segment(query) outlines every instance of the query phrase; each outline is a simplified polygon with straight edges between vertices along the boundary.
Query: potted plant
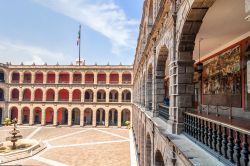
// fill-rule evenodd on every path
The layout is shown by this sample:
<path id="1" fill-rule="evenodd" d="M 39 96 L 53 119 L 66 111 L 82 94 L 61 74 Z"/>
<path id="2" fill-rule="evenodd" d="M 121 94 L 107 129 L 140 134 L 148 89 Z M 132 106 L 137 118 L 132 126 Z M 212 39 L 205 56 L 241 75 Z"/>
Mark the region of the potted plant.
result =
<path id="1" fill-rule="evenodd" d="M 126 125 L 129 130 L 130 128 L 130 121 L 125 121 L 125 125 Z"/>
<path id="2" fill-rule="evenodd" d="M 11 121 L 10 118 L 5 118 L 3 124 L 6 126 L 10 126 L 11 125 Z"/>

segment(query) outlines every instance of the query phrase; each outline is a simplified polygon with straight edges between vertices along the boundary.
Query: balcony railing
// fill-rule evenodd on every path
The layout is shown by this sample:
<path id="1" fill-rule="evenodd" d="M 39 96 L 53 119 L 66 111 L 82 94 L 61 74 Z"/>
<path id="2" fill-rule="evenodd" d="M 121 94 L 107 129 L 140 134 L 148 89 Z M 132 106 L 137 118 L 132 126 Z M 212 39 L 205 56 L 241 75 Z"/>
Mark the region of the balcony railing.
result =
<path id="1" fill-rule="evenodd" d="M 123 84 L 131 84 L 131 81 L 122 81 Z"/>
<path id="2" fill-rule="evenodd" d="M 93 84 L 95 82 L 93 81 L 85 81 L 85 84 Z"/>
<path id="3" fill-rule="evenodd" d="M 23 98 L 22 101 L 30 101 L 32 99 L 28 98 Z"/>
<path id="4" fill-rule="evenodd" d="M 31 83 L 31 80 L 23 80 L 23 83 Z"/>
<path id="5" fill-rule="evenodd" d="M 226 163 L 226 165 L 234 165 L 245 166 L 249 165 L 249 142 L 248 144 L 249 138 L 250 133 L 249 120 L 237 119 L 230 119 L 226 117 L 221 116 L 219 117 L 214 114 L 209 115 L 202 113 L 198 113 L 184 112 L 184 130 L 187 136 L 189 137 L 202 147 L 208 151 L 209 151 L 218 158 Z"/>
<path id="6" fill-rule="evenodd" d="M 127 99 L 123 99 L 122 102 L 131 102 L 131 100 Z"/>
<path id="7" fill-rule="evenodd" d="M 165 120 L 168 120 L 169 118 L 169 107 L 163 104 L 160 104 L 158 105 L 159 117 Z"/>
<path id="8" fill-rule="evenodd" d="M 118 102 L 118 99 L 109 99 L 109 102 Z"/>
<path id="9" fill-rule="evenodd" d="M 106 81 L 98 81 L 98 84 L 106 84 Z"/>
<path id="10" fill-rule="evenodd" d="M 55 80 L 51 80 L 53 81 L 47 81 L 47 83 L 55 83 Z"/>
<path id="11" fill-rule="evenodd" d="M 97 102 L 106 102 L 106 99 L 97 99 Z"/>
<path id="12" fill-rule="evenodd" d="M 34 101 L 42 101 L 42 98 L 35 98 Z"/>
<path id="13" fill-rule="evenodd" d="M 80 99 L 72 99 L 73 102 L 80 102 L 82 100 Z"/>
<path id="14" fill-rule="evenodd" d="M 60 99 L 59 97 L 58 101 L 69 101 L 69 99 Z"/>
<path id="15" fill-rule="evenodd" d="M 110 84 L 119 84 L 119 81 L 110 81 Z"/>
<path id="16" fill-rule="evenodd" d="M 85 102 L 93 102 L 93 99 L 84 99 Z"/>
<path id="17" fill-rule="evenodd" d="M 36 80 L 35 83 L 43 83 L 43 80 Z"/>
<path id="18" fill-rule="evenodd" d="M 59 83 L 63 83 L 64 84 L 69 83 L 69 81 L 65 81 L 59 80 Z"/>
<path id="19" fill-rule="evenodd" d="M 78 84 L 82 83 L 81 82 L 81 80 L 73 80 L 73 83 Z"/>

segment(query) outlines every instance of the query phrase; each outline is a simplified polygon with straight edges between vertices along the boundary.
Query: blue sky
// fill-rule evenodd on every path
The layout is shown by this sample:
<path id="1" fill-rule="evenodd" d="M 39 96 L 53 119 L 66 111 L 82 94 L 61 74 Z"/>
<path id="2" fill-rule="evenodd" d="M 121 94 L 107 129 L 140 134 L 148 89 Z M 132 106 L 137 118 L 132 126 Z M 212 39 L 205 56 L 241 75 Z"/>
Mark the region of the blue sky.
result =
<path id="1" fill-rule="evenodd" d="M 22 62 L 25 64 L 42 64 L 46 63 L 52 65 L 57 63 L 62 64 L 69 64 L 78 58 L 78 48 L 76 44 L 77 35 L 79 24 L 83 25 L 82 26 L 81 55 L 86 60 L 86 64 L 114 64 L 132 64 L 137 40 L 142 9 L 143 0 L 21 0 L 0 0 L 0 63 L 10 62 L 13 64 L 19 64 Z"/>

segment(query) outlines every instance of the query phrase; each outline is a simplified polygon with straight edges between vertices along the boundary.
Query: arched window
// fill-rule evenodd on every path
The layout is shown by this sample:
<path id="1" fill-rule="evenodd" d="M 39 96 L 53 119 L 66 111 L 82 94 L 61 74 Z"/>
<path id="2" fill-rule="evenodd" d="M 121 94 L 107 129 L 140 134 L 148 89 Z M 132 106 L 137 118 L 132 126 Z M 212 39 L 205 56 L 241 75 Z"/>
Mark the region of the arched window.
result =
<path id="1" fill-rule="evenodd" d="M 13 72 L 12 74 L 12 78 L 11 82 L 14 83 L 19 83 L 20 79 L 20 75 L 19 72 Z"/>
<path id="2" fill-rule="evenodd" d="M 55 83 L 55 73 L 50 71 L 50 72 L 47 73 L 47 83 Z"/>
<path id="3" fill-rule="evenodd" d="M 85 77 L 85 84 L 93 84 L 94 82 L 94 76 L 93 72 L 86 72 Z"/>
<path id="4" fill-rule="evenodd" d="M 89 89 L 85 91 L 85 96 L 84 94 L 85 100 L 84 98 L 85 102 L 93 102 L 93 91 Z"/>
<path id="5" fill-rule="evenodd" d="M 59 92 L 58 99 L 58 101 L 69 101 L 69 94 L 68 90 L 64 89 L 61 89 Z"/>
<path id="6" fill-rule="evenodd" d="M 31 90 L 29 89 L 24 89 L 23 92 L 23 97 L 22 95 L 23 99 L 21 100 L 26 101 L 30 101 L 31 99 Z"/>
<path id="7" fill-rule="evenodd" d="M 0 88 L 0 101 L 4 101 L 4 90 Z"/>
<path id="8" fill-rule="evenodd" d="M 46 101 L 54 101 L 55 99 L 55 93 L 53 89 L 48 89 L 46 93 Z"/>
<path id="9" fill-rule="evenodd" d="M 79 72 L 74 72 L 73 77 L 73 83 L 81 83 L 82 81 L 82 74 Z"/>
<path id="10" fill-rule="evenodd" d="M 30 72 L 24 72 L 23 83 L 31 83 L 31 77 L 32 77 Z"/>
<path id="11" fill-rule="evenodd" d="M 75 89 L 73 92 L 72 97 L 72 101 L 81 101 L 81 91 L 79 89 Z"/>
<path id="12" fill-rule="evenodd" d="M 15 89 L 12 90 L 11 95 L 11 100 L 16 101 L 20 100 L 19 99 L 19 90 L 15 88 Z"/>
<path id="13" fill-rule="evenodd" d="M 69 83 L 69 73 L 65 72 L 60 72 L 59 75 L 59 83 Z"/>
<path id="14" fill-rule="evenodd" d="M 109 94 L 109 102 L 118 102 L 118 91 L 116 90 L 111 90 Z"/>
<path id="15" fill-rule="evenodd" d="M 100 84 L 106 84 L 106 73 L 102 72 L 99 72 L 97 75 L 97 83 Z"/>
<path id="16" fill-rule="evenodd" d="M 98 90 L 97 93 L 97 102 L 105 102 L 106 100 L 106 92 L 103 90 Z"/>
<path id="17" fill-rule="evenodd" d="M 131 102 L 131 92 L 127 90 L 124 90 L 122 93 L 122 102 Z"/>
<path id="18" fill-rule="evenodd" d="M 35 91 L 34 100 L 37 101 L 42 101 L 43 99 L 43 91 L 40 89 L 36 89 Z"/>
<path id="19" fill-rule="evenodd" d="M 125 84 L 131 84 L 131 73 L 127 72 L 124 72 L 122 75 L 122 83 Z"/>
<path id="20" fill-rule="evenodd" d="M 36 72 L 35 75 L 35 83 L 43 83 L 43 73 L 41 72 Z"/>
<path id="21" fill-rule="evenodd" d="M 110 78 L 109 83 L 112 84 L 118 84 L 119 82 L 119 76 L 118 72 L 111 72 L 110 74 Z"/>

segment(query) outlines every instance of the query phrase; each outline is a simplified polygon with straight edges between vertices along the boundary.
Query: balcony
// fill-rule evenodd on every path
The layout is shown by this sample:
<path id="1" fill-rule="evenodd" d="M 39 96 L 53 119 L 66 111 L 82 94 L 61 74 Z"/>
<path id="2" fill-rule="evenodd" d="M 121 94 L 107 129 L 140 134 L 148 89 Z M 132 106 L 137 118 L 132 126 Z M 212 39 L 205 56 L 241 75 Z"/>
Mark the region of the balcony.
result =
<path id="1" fill-rule="evenodd" d="M 119 81 L 110 81 L 110 84 L 119 84 Z"/>
<path id="2" fill-rule="evenodd" d="M 163 104 L 159 104 L 158 107 L 159 117 L 164 120 L 168 120 L 169 118 L 169 107 Z"/>
<path id="3" fill-rule="evenodd" d="M 97 99 L 97 102 L 106 102 L 106 99 Z"/>
<path id="4" fill-rule="evenodd" d="M 123 99 L 122 102 L 131 102 L 131 100 L 129 99 Z"/>
<path id="5" fill-rule="evenodd" d="M 73 102 L 81 102 L 81 99 L 72 99 Z"/>
<path id="6" fill-rule="evenodd" d="M 93 99 L 86 99 L 83 101 L 88 102 L 93 102 Z"/>
<path id="7" fill-rule="evenodd" d="M 249 120 L 241 119 L 238 118 L 230 119 L 227 117 L 222 115 L 218 116 L 215 114 L 210 114 L 194 112 L 184 112 L 184 129 L 185 135 L 216 157 L 227 165 L 249 165 L 249 148 L 250 130 Z"/>
<path id="8" fill-rule="evenodd" d="M 131 84 L 131 81 L 122 81 L 122 84 Z"/>
<path id="9" fill-rule="evenodd" d="M 109 99 L 109 102 L 118 102 L 118 99 Z"/>
<path id="10" fill-rule="evenodd" d="M 94 84 L 94 81 L 85 81 L 85 84 Z"/>
<path id="11" fill-rule="evenodd" d="M 98 84 L 106 84 L 106 81 L 98 81 Z"/>

